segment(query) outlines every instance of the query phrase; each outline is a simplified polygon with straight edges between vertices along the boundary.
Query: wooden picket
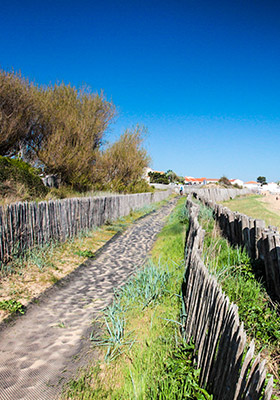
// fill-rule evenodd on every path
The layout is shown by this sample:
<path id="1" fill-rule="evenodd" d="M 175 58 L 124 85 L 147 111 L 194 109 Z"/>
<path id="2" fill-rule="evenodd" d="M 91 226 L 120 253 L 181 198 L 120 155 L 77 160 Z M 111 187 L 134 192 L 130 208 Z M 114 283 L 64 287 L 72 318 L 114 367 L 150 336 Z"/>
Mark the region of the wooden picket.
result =
<path id="1" fill-rule="evenodd" d="M 186 340 L 193 339 L 197 353 L 197 363 L 200 370 L 200 385 L 205 388 L 213 395 L 215 400 L 240 400 L 259 399 L 265 385 L 266 374 L 265 361 L 261 360 L 260 355 L 254 356 L 254 341 L 250 344 L 246 352 L 246 335 L 243 326 L 239 319 L 237 306 L 229 301 L 228 297 L 223 293 L 220 286 L 214 277 L 210 275 L 201 258 L 204 236 L 204 232 L 198 222 L 199 207 L 188 198 L 186 205 L 189 211 L 189 226 L 186 238 L 186 269 L 184 278 L 183 289 L 184 312 L 185 316 L 184 331 Z M 264 400 L 270 400 L 272 393 L 273 378 L 270 379 L 265 389 Z"/>
<path id="2" fill-rule="evenodd" d="M 266 228 L 264 220 L 254 219 L 240 213 L 231 211 L 226 207 L 215 203 L 215 195 L 217 195 L 217 201 L 228 198 L 230 194 L 225 194 L 221 195 L 217 190 L 209 196 L 209 189 L 206 191 L 195 191 L 195 196 L 205 205 L 213 209 L 213 214 L 224 236 L 228 239 L 231 244 L 240 246 L 245 249 L 250 257 L 255 260 L 260 260 L 264 266 L 265 279 L 267 288 L 269 293 L 274 300 L 280 301 L 280 236 L 276 227 L 270 226 Z M 226 193 L 228 189 L 223 189 Z"/>
<path id="3" fill-rule="evenodd" d="M 24 253 L 28 249 L 37 245 L 41 246 L 50 242 L 51 240 L 62 241 L 75 236 L 81 231 L 90 229 L 129 214 L 130 211 L 165 199 L 170 195 L 170 191 L 161 191 L 161 192 L 111 196 L 105 197 L 76 198 L 37 203 L 33 202 L 29 203 L 28 202 L 11 204 L 6 207 L 0 207 L 0 261 L 4 263 L 10 260 L 14 255 L 18 255 Z"/>

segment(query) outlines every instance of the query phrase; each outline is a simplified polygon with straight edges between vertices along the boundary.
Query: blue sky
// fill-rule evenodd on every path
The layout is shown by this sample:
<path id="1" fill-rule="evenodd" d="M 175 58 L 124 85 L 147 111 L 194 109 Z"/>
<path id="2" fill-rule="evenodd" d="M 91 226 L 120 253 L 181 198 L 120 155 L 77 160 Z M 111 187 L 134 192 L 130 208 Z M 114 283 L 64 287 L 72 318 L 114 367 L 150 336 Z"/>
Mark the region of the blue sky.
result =
<path id="1" fill-rule="evenodd" d="M 138 123 L 146 126 L 149 131 L 145 145 L 152 159 L 151 168 L 165 171 L 172 168 L 177 174 L 199 177 L 218 178 L 225 174 L 228 178 L 255 179 L 260 175 L 266 176 L 268 180 L 280 180 L 279 158 L 280 134 L 280 2 L 265 0 L 225 0 L 221 1 L 179 0 L 162 1 L 146 0 L 91 1 L 51 0 L 47 1 L 21 0 L 0 0 L 0 66 L 6 70 L 21 70 L 23 75 L 41 84 L 62 81 L 77 86 L 87 83 L 95 92 L 103 89 L 108 99 L 112 99 L 118 110 L 118 117 L 107 134 L 107 140 L 115 140 L 124 130 Z"/>

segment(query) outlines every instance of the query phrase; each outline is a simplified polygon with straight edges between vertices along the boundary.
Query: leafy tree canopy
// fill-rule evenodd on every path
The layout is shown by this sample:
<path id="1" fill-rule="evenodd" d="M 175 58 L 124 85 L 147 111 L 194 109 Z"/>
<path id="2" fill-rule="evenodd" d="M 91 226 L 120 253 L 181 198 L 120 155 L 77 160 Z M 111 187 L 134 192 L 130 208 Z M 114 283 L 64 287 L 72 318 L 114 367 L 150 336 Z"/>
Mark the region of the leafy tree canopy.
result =
<path id="1" fill-rule="evenodd" d="M 41 87 L 30 82 L 19 74 L 0 70 L 0 156 L 13 156 L 18 155 L 24 160 L 41 167 L 45 173 L 58 175 L 63 183 L 79 190 L 85 190 L 95 186 L 125 192 L 137 190 L 149 190 L 149 186 L 142 178 L 144 169 L 149 163 L 149 158 L 143 144 L 145 128 L 138 126 L 134 129 L 125 131 L 118 141 L 101 150 L 105 133 L 116 114 L 115 107 L 112 102 L 107 101 L 103 93 L 92 93 L 87 87 L 77 88 L 63 83 Z"/>
<path id="2" fill-rule="evenodd" d="M 263 176 L 259 176 L 257 179 L 257 182 L 263 185 L 267 184 L 266 179 L 267 178 Z"/>
<path id="3" fill-rule="evenodd" d="M 87 88 L 78 89 L 63 83 L 44 87 L 40 87 L 30 82 L 19 74 L 12 72 L 0 71 L 0 155 L 7 156 L 12 156 L 20 153 L 25 160 L 30 161 L 34 164 L 41 165 L 47 173 L 60 174 L 63 182 L 79 189 L 85 188 L 90 185 L 92 168 L 96 157 L 95 153 L 99 148 L 105 132 L 115 115 L 115 108 L 112 102 L 108 102 L 102 94 L 91 93 Z"/>
<path id="4" fill-rule="evenodd" d="M 150 182 L 151 183 L 169 184 L 169 180 L 167 175 L 164 172 L 163 174 L 159 172 L 149 172 Z"/>
<path id="5" fill-rule="evenodd" d="M 147 132 L 146 128 L 139 126 L 137 126 L 130 130 L 126 130 L 119 140 L 109 146 L 108 148 L 101 152 L 99 152 L 92 172 L 96 183 L 101 182 L 103 188 L 109 189 L 121 192 L 131 192 L 133 187 L 143 187 L 142 190 L 147 191 L 148 187 L 144 180 L 143 181 L 144 168 L 148 167 L 150 159 L 143 145 L 144 137 Z"/>

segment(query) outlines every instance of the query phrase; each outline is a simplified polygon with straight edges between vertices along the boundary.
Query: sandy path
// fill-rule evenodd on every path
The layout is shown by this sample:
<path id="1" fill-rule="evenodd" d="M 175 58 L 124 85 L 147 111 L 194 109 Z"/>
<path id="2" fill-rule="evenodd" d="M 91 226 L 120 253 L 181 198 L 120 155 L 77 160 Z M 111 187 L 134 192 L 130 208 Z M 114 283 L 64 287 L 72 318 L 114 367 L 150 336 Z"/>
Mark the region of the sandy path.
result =
<path id="1" fill-rule="evenodd" d="M 30 306 L 25 315 L 15 320 L 13 324 L 1 330 L 0 335 L 0 400 L 53 400 L 61 391 L 62 383 L 72 375 L 79 365 L 85 364 L 84 355 L 88 354 L 90 347 L 89 334 L 93 328 L 92 319 L 105 307 L 112 301 L 114 289 L 123 283 L 136 268 L 144 262 L 156 238 L 157 233 L 163 228 L 165 218 L 175 206 L 176 200 L 172 201 L 155 212 L 139 220 L 126 231 L 109 242 L 104 247 L 96 259 L 88 260 L 66 278 L 45 293 L 40 299 L 40 303 Z M 94 329 L 99 329 L 95 324 Z"/>
<path id="2" fill-rule="evenodd" d="M 257 200 L 265 204 L 267 209 L 275 213 L 280 216 L 280 195 L 273 195 L 268 192 L 265 192 L 265 195 L 261 198 Z"/>

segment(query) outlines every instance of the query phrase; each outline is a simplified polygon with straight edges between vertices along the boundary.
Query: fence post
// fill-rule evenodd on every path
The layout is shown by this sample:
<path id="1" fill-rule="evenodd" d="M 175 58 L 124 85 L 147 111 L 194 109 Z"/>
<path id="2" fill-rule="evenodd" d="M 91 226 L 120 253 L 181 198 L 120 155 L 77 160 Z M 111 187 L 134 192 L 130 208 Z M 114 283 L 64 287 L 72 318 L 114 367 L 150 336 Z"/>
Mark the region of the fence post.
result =
<path id="1" fill-rule="evenodd" d="M 260 259 L 262 256 L 261 251 L 261 247 L 262 233 L 265 228 L 265 223 L 264 221 L 259 219 L 255 219 L 254 221 L 255 241 L 255 253 L 256 259 Z"/>

